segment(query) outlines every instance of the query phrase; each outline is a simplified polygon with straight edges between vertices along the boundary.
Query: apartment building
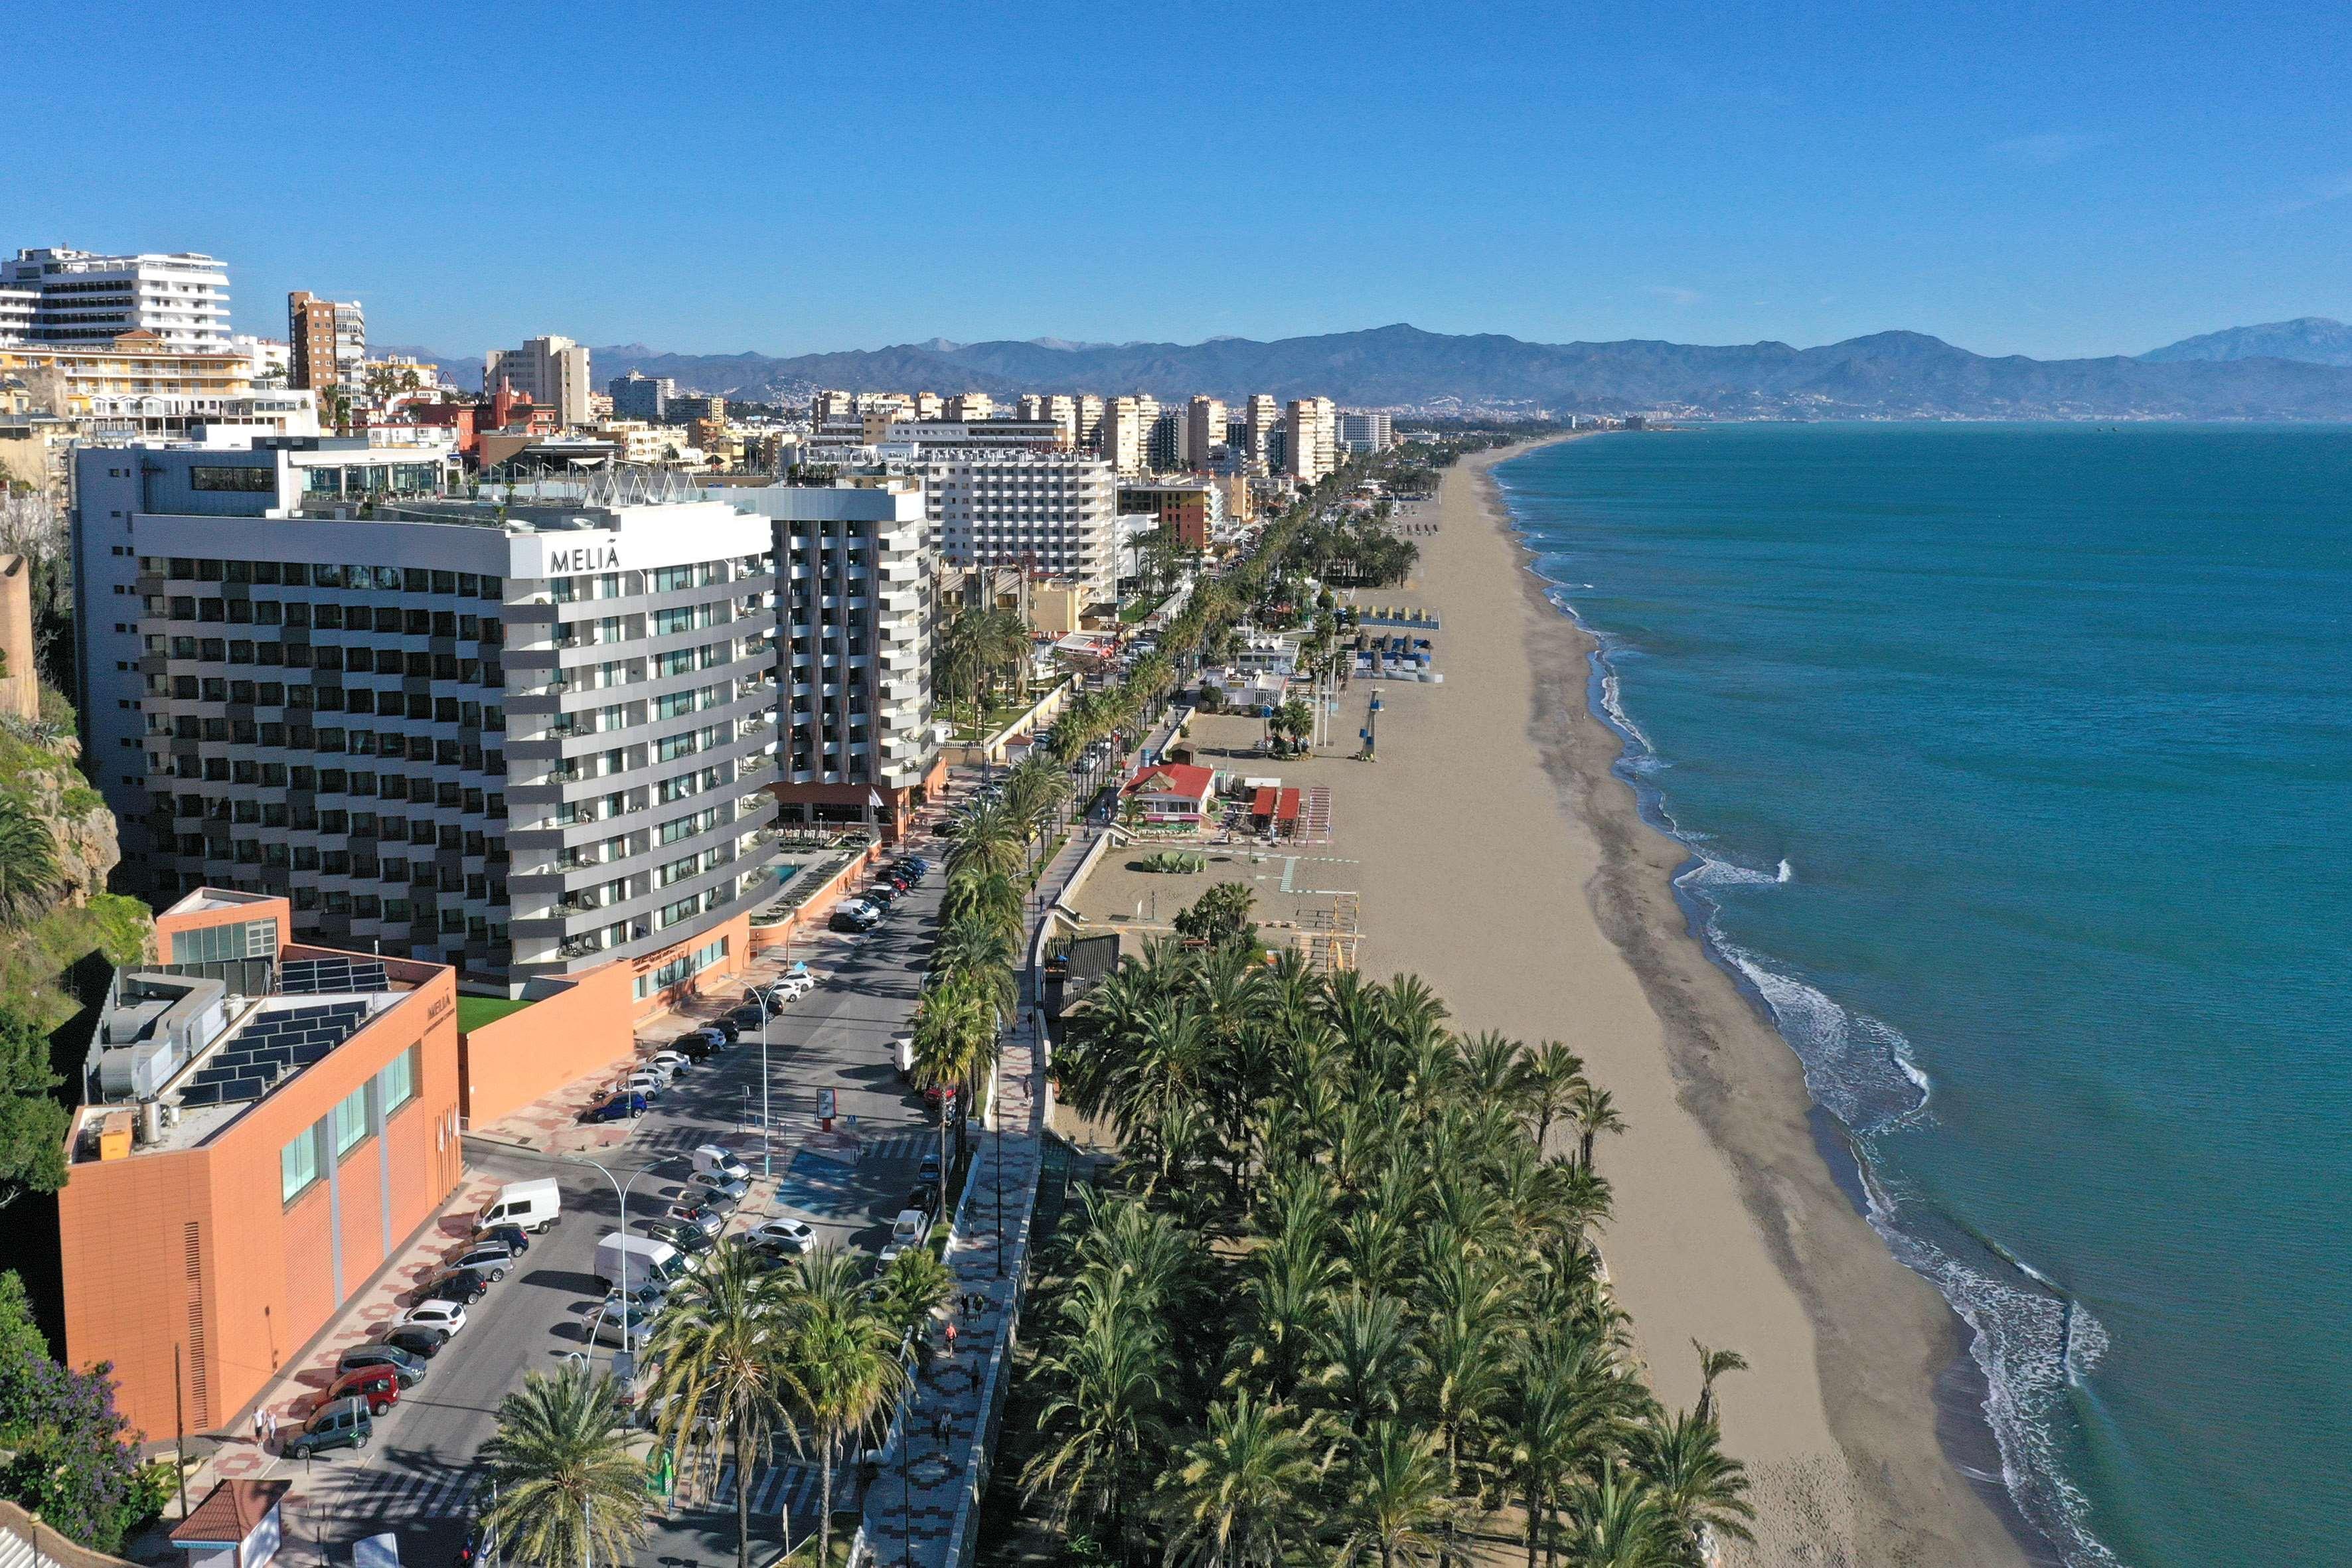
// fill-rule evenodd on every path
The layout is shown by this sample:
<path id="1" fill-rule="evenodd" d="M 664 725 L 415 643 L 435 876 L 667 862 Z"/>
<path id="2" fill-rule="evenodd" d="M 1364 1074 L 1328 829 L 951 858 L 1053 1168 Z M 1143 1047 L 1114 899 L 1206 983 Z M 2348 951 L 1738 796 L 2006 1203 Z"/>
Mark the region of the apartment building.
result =
<path id="1" fill-rule="evenodd" d="M 677 396 L 677 385 L 672 377 L 650 377 L 632 370 L 627 375 L 608 382 L 606 391 L 612 400 L 614 418 L 660 424 L 667 419 L 670 400 Z"/>
<path id="2" fill-rule="evenodd" d="M 1388 412 L 1377 410 L 1367 411 L 1349 410 L 1339 414 L 1337 443 L 1339 449 L 1351 454 L 1379 453 L 1394 445 L 1391 417 Z"/>
<path id="3" fill-rule="evenodd" d="M 316 433 L 316 404 L 310 393 L 254 388 L 248 354 L 234 350 L 190 351 L 169 348 L 152 332 L 131 331 L 101 346 L 28 344 L 0 348 L 0 374 L 23 383 L 27 402 L 60 419 L 71 420 L 84 435 L 184 435 L 196 426 L 239 427 L 287 434 Z"/>
<path id="4" fill-rule="evenodd" d="M 1226 407 L 1221 400 L 1204 395 L 1195 395 L 1189 402 L 1186 416 L 1186 465 L 1197 472 L 1210 472 L 1213 455 L 1226 440 Z"/>
<path id="5" fill-rule="evenodd" d="M 770 521 L 780 587 L 777 625 L 782 740 L 775 752 L 772 790 L 783 822 L 875 822 L 894 837 L 918 804 L 945 783 L 945 763 L 933 734 L 930 666 L 935 612 L 929 518 L 919 481 L 900 476 L 824 487 L 782 485 L 708 492 Z"/>
<path id="6" fill-rule="evenodd" d="M 1291 400 L 1286 406 L 1286 472 L 1304 484 L 1311 484 L 1335 470 L 1337 464 L 1337 424 L 1335 405 L 1327 397 Z"/>
<path id="7" fill-rule="evenodd" d="M 1269 395 L 1260 394 L 1249 397 L 1244 411 L 1244 439 L 1247 456 L 1255 464 L 1270 466 L 1273 460 L 1271 447 L 1273 438 L 1282 426 L 1282 412 L 1276 399 Z"/>
<path id="8" fill-rule="evenodd" d="M 1076 398 L 1065 395 L 1024 395 L 1016 401 L 1015 417 L 1023 421 L 1050 423 L 1058 426 L 1064 432 L 1063 446 L 1078 445 L 1080 428 Z"/>
<path id="9" fill-rule="evenodd" d="M 945 420 L 952 422 L 976 422 L 992 420 L 996 416 L 994 401 L 988 394 L 973 392 L 953 395 L 946 399 L 943 412 Z"/>
<path id="10" fill-rule="evenodd" d="M 1110 399 L 1105 406 L 1094 449 L 1121 475 L 1136 473 L 1141 469 L 1150 426 L 1142 419 L 1137 397 L 1120 396 Z"/>
<path id="11" fill-rule="evenodd" d="M 1172 407 L 1160 411 L 1154 404 L 1155 414 L 1150 427 L 1146 448 L 1146 465 L 1155 472 L 1173 472 L 1188 467 L 1189 421 L 1186 410 Z"/>
<path id="12" fill-rule="evenodd" d="M 66 1148 L 67 1179 L 58 1196 L 66 1352 L 72 1364 L 111 1363 L 121 1413 L 147 1436 L 229 1428 L 291 1358 L 428 1222 L 463 1179 L 455 976 L 443 965 L 295 943 L 292 909 L 284 896 L 195 889 L 156 918 L 161 959 L 118 970 L 102 1004 Z"/>
<path id="13" fill-rule="evenodd" d="M 975 421 L 922 421 L 894 419 L 878 428 L 864 430 L 866 443 L 912 443 L 925 448 L 1055 451 L 1069 448 L 1067 427 L 1056 420 L 1024 420 L 1003 418 Z"/>
<path id="14" fill-rule="evenodd" d="M 79 452 L 74 534 L 79 689 L 85 757 L 123 828 L 124 876 L 158 899 L 204 884 L 283 895 L 306 939 L 453 964 L 474 988 L 510 989 L 623 960 L 635 966 L 635 999 L 647 1007 L 708 967 L 740 965 L 751 910 L 773 889 L 767 837 L 775 805 L 759 776 L 774 744 L 776 611 L 770 524 L 672 481 L 623 474 L 469 496 L 448 447 L 392 448 L 326 437 L 242 447 L 143 444 Z"/>
<path id="15" fill-rule="evenodd" d="M 1220 481 L 1207 478 L 1152 479 L 1120 483 L 1118 493 L 1118 510 L 1123 515 L 1151 514 L 1185 551 L 1205 551 L 1227 523 L 1226 493 Z"/>
<path id="16" fill-rule="evenodd" d="M 11 297 L 0 302 L 0 342 L 12 318 L 25 342 L 61 345 L 105 345 L 125 332 L 151 332 L 163 348 L 181 353 L 226 352 L 230 346 L 229 290 L 226 264 L 199 253 L 101 255 L 64 248 L 21 249 L 13 259 L 0 260 L 0 289 Z"/>
<path id="17" fill-rule="evenodd" d="M 923 476 L 932 540 L 943 563 L 959 567 L 1018 567 L 1038 575 L 1076 579 L 1095 604 L 1116 599 L 1116 485 L 1113 466 L 1101 458 L 1072 453 L 941 449 L 925 451 L 917 466 Z"/>
<path id="18" fill-rule="evenodd" d="M 553 410 L 559 421 L 567 427 L 590 422 L 590 354 L 586 348 L 563 336 L 547 336 L 528 340 L 518 349 L 489 351 L 486 358 L 484 385 L 486 392 L 495 392 L 502 377 L 515 393 L 526 395 L 537 405 Z"/>
<path id="19" fill-rule="evenodd" d="M 360 302 L 325 300 L 299 290 L 289 293 L 289 374 L 291 386 L 320 391 L 356 384 L 367 353 L 364 312 Z"/>
<path id="20" fill-rule="evenodd" d="M 1075 445 L 1082 449 L 1096 450 L 1099 429 L 1106 411 L 1105 400 L 1100 396 L 1089 394 L 1077 395 L 1074 400 L 1076 421 Z"/>

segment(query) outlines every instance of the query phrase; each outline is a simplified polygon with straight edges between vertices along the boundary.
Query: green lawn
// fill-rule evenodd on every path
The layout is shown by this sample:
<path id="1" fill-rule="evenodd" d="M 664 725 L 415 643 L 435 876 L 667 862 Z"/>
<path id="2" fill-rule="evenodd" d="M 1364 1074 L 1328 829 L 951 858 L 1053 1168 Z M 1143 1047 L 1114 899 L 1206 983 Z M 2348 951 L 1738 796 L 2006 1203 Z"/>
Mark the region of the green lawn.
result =
<path id="1" fill-rule="evenodd" d="M 530 1000 L 465 995 L 457 997 L 457 1026 L 461 1034 L 469 1032 L 533 1005 Z"/>

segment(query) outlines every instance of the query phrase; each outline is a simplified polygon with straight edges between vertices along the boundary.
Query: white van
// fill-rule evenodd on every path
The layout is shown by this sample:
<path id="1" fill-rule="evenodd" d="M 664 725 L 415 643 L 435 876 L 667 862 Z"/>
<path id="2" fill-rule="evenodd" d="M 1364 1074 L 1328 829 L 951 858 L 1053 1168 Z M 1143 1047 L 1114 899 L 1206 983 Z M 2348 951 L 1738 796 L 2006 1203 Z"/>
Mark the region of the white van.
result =
<path id="1" fill-rule="evenodd" d="M 751 1176 L 748 1167 L 730 1152 L 717 1144 L 703 1144 L 692 1150 L 693 1169 L 696 1173 L 715 1174 L 730 1181 L 748 1182 Z"/>
<path id="2" fill-rule="evenodd" d="M 559 1184 L 550 1177 L 506 1184 L 479 1212 L 474 1226 L 477 1233 L 497 1225 L 517 1225 L 534 1234 L 542 1232 L 558 1221 L 561 1206 Z"/>
<path id="3" fill-rule="evenodd" d="M 649 1280 L 675 1281 L 688 1272 L 685 1259 L 676 1247 L 661 1241 L 615 1232 L 605 1235 L 599 1242 L 596 1256 L 596 1274 L 606 1290 L 617 1289 L 623 1285 L 623 1261 L 625 1258 L 628 1289 L 634 1291 Z"/>
<path id="4" fill-rule="evenodd" d="M 911 1080 L 915 1063 L 915 1037 L 909 1034 L 894 1037 L 893 1045 L 897 1073 L 901 1079 Z"/>

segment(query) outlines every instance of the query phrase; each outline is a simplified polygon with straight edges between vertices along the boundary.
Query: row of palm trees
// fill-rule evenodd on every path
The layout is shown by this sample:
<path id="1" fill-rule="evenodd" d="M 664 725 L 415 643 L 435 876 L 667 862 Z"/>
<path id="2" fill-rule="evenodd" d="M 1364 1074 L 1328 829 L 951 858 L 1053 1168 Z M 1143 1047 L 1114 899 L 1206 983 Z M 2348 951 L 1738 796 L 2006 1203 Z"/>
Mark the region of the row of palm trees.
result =
<path id="1" fill-rule="evenodd" d="M 1018 611 L 972 604 L 958 611 L 940 630 L 934 650 L 934 689 L 943 695 L 951 714 L 959 700 L 969 704 L 973 725 L 981 725 L 990 694 L 1001 686 L 1024 689 L 1032 649 L 1030 631 Z"/>
<path id="2" fill-rule="evenodd" d="M 1049 1327 L 1017 1394 L 1029 1434 L 1018 1462 L 1028 1503 L 1108 1561 L 1256 1564 L 1466 1562 L 1472 1532 L 1510 1524 L 1529 1563 L 1675 1568 L 1704 1562 L 1712 1538 L 1746 1536 L 1745 1473 L 1721 1451 L 1713 1384 L 1738 1358 L 1700 1348 L 1708 1389 L 1696 1411 L 1664 1411 L 1644 1386 L 1591 1239 L 1609 1216 L 1610 1190 L 1594 1156 L 1622 1120 L 1567 1047 L 1460 1034 L 1421 981 L 1317 973 L 1291 955 L 1260 963 L 1243 944 L 1186 948 L 1167 942 L 1101 982 L 1074 1016 L 1055 1068 L 1068 1103 L 1116 1130 L 1120 1158 L 1058 1242 L 1036 1319 Z"/>
<path id="3" fill-rule="evenodd" d="M 907 1355 L 919 1352 L 923 1336 L 908 1334 L 950 1295 L 948 1268 L 928 1248 L 910 1249 L 869 1279 L 864 1255 L 824 1247 L 783 1265 L 730 1238 L 674 1291 L 645 1350 L 654 1439 L 681 1474 L 700 1452 L 714 1468 L 723 1448 L 735 1464 L 739 1568 L 749 1568 L 751 1480 L 781 1436 L 796 1452 L 814 1455 L 820 1472 L 819 1563 L 831 1563 L 833 1506 L 839 1462 L 881 1426 L 907 1379 Z M 614 1378 L 579 1364 L 553 1373 L 534 1373 L 500 1405 L 496 1433 L 477 1459 L 490 1497 L 483 1521 L 512 1560 L 555 1568 L 624 1561 L 645 1531 L 648 1456 Z"/>

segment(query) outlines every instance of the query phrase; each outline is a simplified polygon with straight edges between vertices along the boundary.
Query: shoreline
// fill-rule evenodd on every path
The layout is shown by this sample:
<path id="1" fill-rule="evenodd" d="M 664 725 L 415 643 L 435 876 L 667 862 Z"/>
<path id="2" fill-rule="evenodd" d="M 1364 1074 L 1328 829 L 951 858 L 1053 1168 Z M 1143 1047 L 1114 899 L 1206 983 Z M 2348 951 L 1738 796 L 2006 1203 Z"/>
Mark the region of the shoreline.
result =
<path id="1" fill-rule="evenodd" d="M 1601 1242 L 1656 1392 L 1671 1406 L 1696 1396 L 1687 1338 L 1740 1350 L 1754 1370 L 1727 1378 L 1720 1393 L 1727 1449 L 1749 1464 L 1759 1515 L 1755 1547 L 1732 1549 L 1727 1562 L 1787 1562 L 1800 1546 L 1850 1549 L 1850 1561 L 1988 1563 L 2055 1561 L 2010 1501 L 1980 1409 L 1965 1324 L 1931 1284 L 1900 1264 L 1853 1200 L 1861 1177 L 1837 1126 L 1816 1111 L 1796 1054 L 1703 940 L 1675 882 L 1693 853 L 1647 818 L 1633 784 L 1619 772 L 1624 740 L 1599 709 L 1600 642 L 1553 599 L 1490 471 L 1549 441 L 1466 458 L 1443 478 L 1416 589 L 1446 613 L 1445 685 L 1423 701 L 1414 689 L 1384 688 L 1398 722 L 1383 726 L 1382 766 L 1422 737 L 1442 754 L 1534 774 L 1538 791 L 1515 790 L 1517 819 L 1546 793 L 1564 831 L 1565 855 L 1539 855 L 1526 826 L 1508 856 L 1575 884 L 1583 897 L 1558 901 L 1549 942 L 1489 943 L 1464 965 L 1408 935 L 1411 952 L 1391 964 L 1391 921 L 1376 902 L 1368 928 L 1387 968 L 1420 969 L 1446 994 L 1482 999 L 1457 1026 L 1472 1030 L 1514 1022 L 1485 1016 L 1521 1000 L 1528 976 L 1504 972 L 1517 960 L 1556 976 L 1590 1016 L 1566 1033 L 1627 1112 L 1629 1127 L 1601 1162 L 1619 1194 L 1619 1219 Z M 1514 698 L 1526 747 L 1508 747 L 1495 707 Z M 1514 1034 L 1564 1033 L 1558 1019 Z"/>

